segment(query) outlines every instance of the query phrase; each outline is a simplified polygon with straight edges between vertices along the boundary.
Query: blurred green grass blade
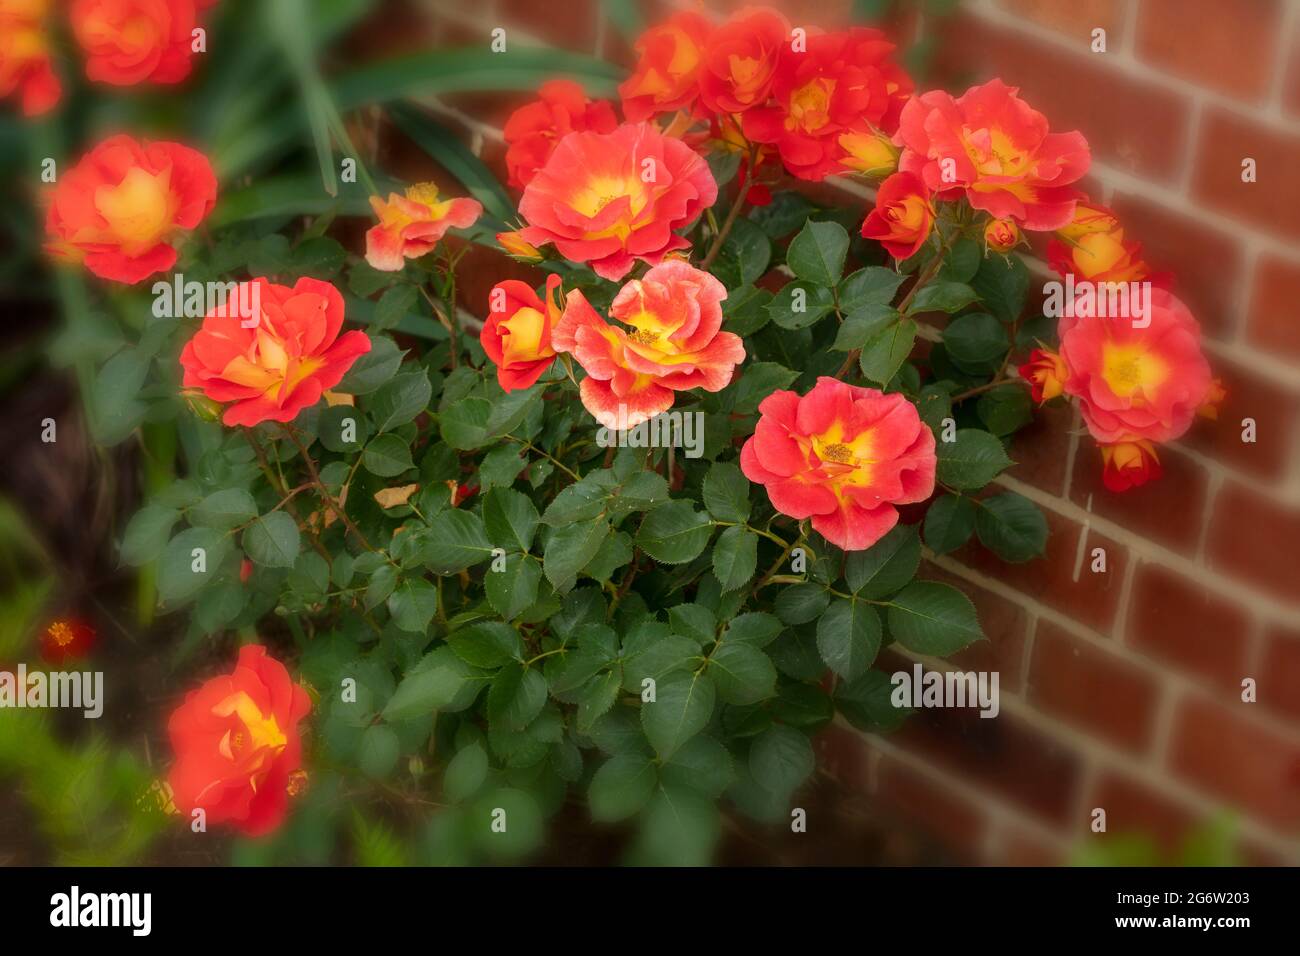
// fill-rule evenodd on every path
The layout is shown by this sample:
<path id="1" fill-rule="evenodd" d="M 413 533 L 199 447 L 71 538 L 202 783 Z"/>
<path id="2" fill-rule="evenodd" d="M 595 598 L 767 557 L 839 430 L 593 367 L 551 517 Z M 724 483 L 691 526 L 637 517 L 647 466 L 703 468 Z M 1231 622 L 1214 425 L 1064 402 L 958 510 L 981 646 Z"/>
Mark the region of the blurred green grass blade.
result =
<path id="1" fill-rule="evenodd" d="M 453 134 L 435 120 L 407 104 L 390 108 L 390 115 L 396 125 L 414 142 L 461 182 L 473 197 L 481 203 L 486 212 L 502 224 L 516 215 L 515 205 L 489 168 Z"/>
<path id="2" fill-rule="evenodd" d="M 645 21 L 637 0 L 602 0 L 601 4 L 604 14 L 612 22 L 619 33 L 629 44 L 633 43 L 645 30 Z"/>
<path id="3" fill-rule="evenodd" d="M 310 38 L 306 0 L 277 0 L 263 8 L 267 14 L 267 25 L 271 34 L 283 51 L 291 66 L 298 83 L 325 191 L 331 196 L 338 195 L 338 175 L 335 169 L 331 136 L 331 102 L 315 63 L 315 53 Z"/>
<path id="4" fill-rule="evenodd" d="M 513 90 L 534 93 L 544 81 L 559 77 L 569 77 L 580 83 L 593 96 L 612 96 L 624 72 L 620 67 L 598 58 L 550 48 L 516 48 L 505 54 L 492 53 L 489 49 L 474 47 L 422 52 L 388 60 L 343 74 L 331 84 L 334 101 L 344 110 L 406 97 L 457 92 Z"/>
<path id="5" fill-rule="evenodd" d="M 285 216 L 320 215 L 332 210 L 343 215 L 370 215 L 367 190 L 360 184 L 343 184 L 339 197 L 331 197 L 323 192 L 319 177 L 308 174 L 292 174 L 262 180 L 241 190 L 224 195 L 208 221 L 214 229 L 242 221 Z"/>

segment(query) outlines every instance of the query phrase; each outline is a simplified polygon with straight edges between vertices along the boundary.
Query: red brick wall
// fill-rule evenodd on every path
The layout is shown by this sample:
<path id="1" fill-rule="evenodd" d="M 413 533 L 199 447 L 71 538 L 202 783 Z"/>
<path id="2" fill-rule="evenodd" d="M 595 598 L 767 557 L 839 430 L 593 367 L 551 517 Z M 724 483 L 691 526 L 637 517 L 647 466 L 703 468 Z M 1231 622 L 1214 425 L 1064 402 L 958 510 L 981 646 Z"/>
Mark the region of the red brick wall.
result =
<path id="1" fill-rule="evenodd" d="M 1000 670 L 1003 712 L 994 721 L 955 711 L 922 712 L 895 735 L 877 738 L 837 726 L 821 744 L 833 763 L 892 814 L 932 839 L 950 860 L 1003 863 L 1063 862 L 1101 838 L 1088 829 L 1094 807 L 1107 810 L 1108 834 L 1148 833 L 1169 853 L 1225 811 L 1232 815 L 1243 861 L 1300 863 L 1300 307 L 1300 2 L 1258 0 L 966 0 L 951 15 L 900 17 L 910 38 L 934 43 L 937 84 L 956 91 L 997 74 L 1013 85 L 1059 129 L 1081 129 L 1095 151 L 1088 189 L 1117 210 L 1156 268 L 1176 273 L 1176 289 L 1205 327 L 1209 357 L 1230 392 L 1217 425 L 1203 423 L 1163 452 L 1164 479 L 1121 496 L 1102 488 L 1097 453 L 1070 409 L 1051 409 L 1016 441 L 1017 466 L 1000 481 L 1044 508 L 1052 531 L 1046 558 L 1024 566 L 1006 566 L 976 545 L 929 563 L 926 574 L 958 584 L 977 601 L 990 641 L 933 666 Z M 525 30 L 541 41 L 617 56 L 626 49 L 594 0 L 543 3 L 503 0 L 495 8 L 468 13 L 466 4 L 440 3 L 448 43 L 481 38 L 484 17 Z M 499 115 L 461 103 L 473 143 L 490 162 L 499 158 Z M 796 22 L 831 26 L 850 15 L 850 0 L 780 4 Z M 1242 443 L 1242 418 L 1257 421 L 1258 442 Z M 1241 162 L 1257 161 L 1258 182 L 1241 183 Z M 1091 53 L 1092 30 L 1106 29 L 1106 53 Z M 1257 681 L 1258 702 L 1241 701 L 1241 681 Z M 1090 571 L 1093 548 L 1106 551 L 1106 572 Z M 869 203 L 860 188 L 845 201 Z"/>

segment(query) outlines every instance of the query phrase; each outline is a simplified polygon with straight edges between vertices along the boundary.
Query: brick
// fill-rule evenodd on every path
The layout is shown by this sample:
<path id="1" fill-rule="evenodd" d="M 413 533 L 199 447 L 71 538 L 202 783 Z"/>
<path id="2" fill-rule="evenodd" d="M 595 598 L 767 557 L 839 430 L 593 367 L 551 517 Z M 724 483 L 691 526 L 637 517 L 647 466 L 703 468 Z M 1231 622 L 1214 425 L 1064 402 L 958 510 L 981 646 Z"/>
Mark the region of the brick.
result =
<path id="1" fill-rule="evenodd" d="M 980 623 L 988 640 L 977 642 L 948 657 L 949 663 L 961 670 L 998 672 L 1000 692 L 1018 692 L 1023 679 L 1023 663 L 1029 615 L 1025 609 L 1015 603 L 971 583 L 927 562 L 919 573 L 921 578 L 950 584 L 969 596 L 976 606 Z"/>
<path id="2" fill-rule="evenodd" d="M 1252 815 L 1293 830 L 1300 827 L 1300 743 L 1286 739 L 1248 719 L 1243 710 L 1257 705 L 1241 703 L 1225 706 L 1194 694 L 1183 701 L 1176 718 L 1169 756 L 1170 770 Z"/>
<path id="3" fill-rule="evenodd" d="M 1224 487 L 1215 503 L 1207 547 L 1208 563 L 1212 568 L 1271 592 L 1293 606 L 1300 606 L 1300 572 L 1297 568 L 1300 555 L 1300 508 L 1286 506 L 1230 481 Z"/>
<path id="4" fill-rule="evenodd" d="M 1282 5 L 1280 0 L 1261 0 L 1225 5 L 1219 0 L 1145 0 L 1139 7 L 1137 34 L 1137 58 L 1201 85 L 1256 103 L 1267 95 L 1278 57 Z"/>
<path id="5" fill-rule="evenodd" d="M 1247 340 L 1253 345 L 1263 350 L 1282 353 L 1294 358 L 1300 357 L 1300 322 L 1296 321 L 1294 303 L 1300 300 L 1300 266 L 1266 254 L 1261 257 L 1257 265 L 1253 282 L 1246 331 Z"/>
<path id="6" fill-rule="evenodd" d="M 1283 713 L 1294 720 L 1300 720 L 1300 629 L 1287 629 L 1276 626 L 1265 633 L 1263 659 L 1259 673 L 1247 675 L 1256 678 L 1258 705 Z"/>
<path id="7" fill-rule="evenodd" d="M 984 813 L 957 794 L 932 778 L 890 756 L 884 756 L 880 762 L 878 799 L 895 812 L 919 824 L 927 836 L 964 861 L 973 861 L 979 853 L 988 823 Z"/>
<path id="8" fill-rule="evenodd" d="M 1213 355 L 1210 359 L 1213 374 L 1222 381 L 1227 394 L 1220 406 L 1217 420 L 1196 419 L 1191 429 L 1180 441 L 1186 445 L 1229 467 L 1268 482 L 1277 482 L 1283 479 L 1291 457 L 1296 434 L 1296 424 L 1300 419 L 1300 392 L 1287 390 L 1221 356 Z M 1256 442 L 1242 442 L 1243 422 L 1248 417 L 1256 422 Z"/>
<path id="9" fill-rule="evenodd" d="M 1289 57 L 1283 91 L 1283 104 L 1287 111 L 1294 115 L 1300 115 L 1300 26 L 1292 32 L 1289 45 Z"/>
<path id="10" fill-rule="evenodd" d="M 1152 678 L 1132 664 L 1075 637 L 1041 618 L 1034 635 L 1026 698 L 1037 707 L 1125 750 L 1136 753 L 1144 752 L 1153 738 L 1154 716 L 1160 690 Z"/>
<path id="11" fill-rule="evenodd" d="M 1082 526 L 1048 509 L 1044 509 L 1049 531 L 1045 556 L 1020 564 L 1009 564 L 981 545 L 976 539 L 953 554 L 954 559 L 1028 595 L 1106 635 L 1110 633 L 1114 622 L 1128 555 L 1124 547 L 1091 529 L 1086 532 L 1084 559 L 1076 581 L 1075 574 Z M 1093 573 L 1090 568 L 1092 550 L 1097 547 L 1105 548 L 1107 570 L 1103 573 Z"/>
<path id="12" fill-rule="evenodd" d="M 1245 224 L 1290 239 L 1300 237 L 1300 179 L 1293 174 L 1300 165 L 1300 135 L 1288 134 L 1214 107 L 1207 107 L 1201 123 L 1191 190 L 1194 199 Z M 1256 159 L 1257 182 L 1242 183 L 1242 160 L 1247 157 Z"/>
<path id="13" fill-rule="evenodd" d="M 1095 834 L 1088 828 L 1084 840 L 1104 840 L 1124 836 L 1140 835 L 1153 838 L 1166 858 L 1175 855 L 1188 835 L 1201 823 L 1191 811 L 1148 786 L 1125 774 L 1104 769 L 1099 775 L 1095 787 L 1088 800 L 1088 813 L 1098 806 L 1106 811 L 1106 834 Z"/>
<path id="14" fill-rule="evenodd" d="M 590 54 L 595 51 L 598 17 L 602 16 L 597 0 L 567 0 L 561 3 L 539 2 L 535 0 L 501 0 L 497 6 L 496 16 L 508 31 L 513 27 L 522 30 L 530 37 L 560 48 Z M 490 27 L 484 27 L 483 44 L 487 46 Z"/>
<path id="15" fill-rule="evenodd" d="M 817 756 L 817 766 L 846 787 L 855 790 L 867 790 L 869 774 L 868 770 L 870 750 L 865 739 L 859 732 L 837 724 L 829 724 L 812 739 Z"/>
<path id="16" fill-rule="evenodd" d="M 1035 410 L 1033 421 L 1013 435 L 1008 454 L 1016 463 L 1006 474 L 1055 495 L 1062 495 L 1064 491 L 1073 412 L 1068 404 L 1058 402 L 1049 404 Z"/>
<path id="17" fill-rule="evenodd" d="M 1003 842 L 1001 851 L 995 858 L 985 861 L 992 865 L 1038 867 L 1064 865 L 1067 861 L 1066 854 L 1058 847 L 1042 839 L 1024 827 L 1009 825 L 1002 837 Z"/>
<path id="18" fill-rule="evenodd" d="M 1068 823 L 1081 774 L 1080 757 L 1060 741 L 1036 729 L 1004 708 L 996 719 L 980 718 L 973 709 L 927 709 L 914 713 L 891 739 L 915 753 L 924 755 L 965 779 L 1000 795 L 1038 817 L 1059 823 Z"/>
<path id="19" fill-rule="evenodd" d="M 1159 452 L 1164 473 L 1161 478 L 1125 492 L 1112 492 L 1103 486 L 1101 455 L 1090 437 L 1083 436 L 1077 455 L 1070 498 L 1082 507 L 1133 532 L 1189 557 L 1195 552 L 1209 481 L 1207 472 L 1185 455 L 1167 447 L 1161 448 Z"/>
<path id="20" fill-rule="evenodd" d="M 1175 181 L 1183 165 L 1189 133 L 1190 102 L 1160 86 L 1122 74 L 1100 54 L 1067 52 L 981 21 L 971 15 L 956 14 L 934 25 L 938 46 L 936 69 L 945 86 L 955 89 L 996 76 L 1020 88 L 1026 101 L 1049 118 L 1053 131 L 1081 130 L 1089 142 L 1095 157 L 1122 169 L 1164 181 Z"/>
<path id="21" fill-rule="evenodd" d="M 1251 617 L 1241 605 L 1221 598 L 1172 570 L 1153 564 L 1142 564 L 1136 573 L 1126 631 L 1126 644 L 1153 658 L 1176 665 L 1180 670 L 1198 676 L 1231 693 L 1239 692 L 1241 678 L 1245 676 Z"/>
<path id="22" fill-rule="evenodd" d="M 1209 338 L 1229 340 L 1241 306 L 1237 292 L 1244 264 L 1241 248 L 1233 238 L 1194 219 L 1172 211 L 1138 195 L 1117 193 L 1110 202 L 1124 224 L 1126 238 L 1143 243 L 1143 257 L 1156 272 L 1171 272 L 1174 278 L 1173 291 L 1187 304 Z"/>
<path id="23" fill-rule="evenodd" d="M 1077 40 L 1081 49 L 1090 51 L 1092 29 L 1100 27 L 1106 30 L 1108 50 L 1116 49 L 1122 35 L 1124 16 L 1121 0 L 1000 0 L 1000 5 L 1011 12 Z"/>

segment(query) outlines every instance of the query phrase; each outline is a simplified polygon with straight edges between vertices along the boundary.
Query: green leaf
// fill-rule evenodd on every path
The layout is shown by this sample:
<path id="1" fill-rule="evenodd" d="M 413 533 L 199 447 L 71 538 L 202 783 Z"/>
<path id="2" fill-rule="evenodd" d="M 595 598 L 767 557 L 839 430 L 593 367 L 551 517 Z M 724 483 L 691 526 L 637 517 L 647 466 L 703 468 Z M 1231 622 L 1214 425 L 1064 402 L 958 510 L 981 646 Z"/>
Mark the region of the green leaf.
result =
<path id="1" fill-rule="evenodd" d="M 738 466 L 733 463 L 715 463 L 710 468 L 704 479 L 702 492 L 704 505 L 715 520 L 736 523 L 747 522 L 751 511 L 750 484 Z"/>
<path id="2" fill-rule="evenodd" d="M 1016 493 L 1003 493 L 977 502 L 978 509 L 975 515 L 975 527 L 980 541 L 1004 560 L 1015 563 L 1021 563 L 1045 554 L 1048 526 L 1042 511 L 1028 499 Z"/>
<path id="3" fill-rule="evenodd" d="M 749 768 L 756 782 L 766 790 L 783 798 L 788 798 L 814 771 L 815 759 L 809 738 L 802 732 L 783 725 L 774 725 L 758 736 L 752 745 L 749 756 Z"/>
<path id="4" fill-rule="evenodd" d="M 397 285 L 386 290 L 379 300 L 371 322 L 372 327 L 385 331 L 394 327 L 414 308 L 418 294 L 417 288 L 412 285 Z"/>
<path id="5" fill-rule="evenodd" d="M 396 374 L 405 353 L 399 349 L 394 341 L 386 336 L 370 336 L 371 350 L 356 360 L 337 387 L 338 391 L 355 395 L 369 394 L 391 379 Z"/>
<path id="6" fill-rule="evenodd" d="M 490 558 L 493 547 L 484 530 L 483 521 L 472 512 L 456 508 L 447 508 L 430 519 L 428 533 L 423 535 L 420 553 L 421 559 L 427 568 L 439 574 L 449 574 L 458 572 Z"/>
<path id="7" fill-rule="evenodd" d="M 808 221 L 798 235 L 791 241 L 786 258 L 787 264 L 797 277 L 824 286 L 834 286 L 839 282 L 843 269 L 849 241 L 847 231 L 837 223 Z"/>
<path id="8" fill-rule="evenodd" d="M 970 238 L 961 238 L 956 241 L 949 250 L 937 275 L 937 279 L 961 283 L 969 283 L 978 271 L 983 259 L 983 248 L 981 242 Z"/>
<path id="9" fill-rule="evenodd" d="M 125 439 L 143 419 L 150 406 L 139 397 L 153 358 L 146 350 L 139 348 L 126 348 L 114 355 L 93 378 L 90 390 L 90 401 L 86 402 L 94 439 L 104 445 L 114 445 Z"/>
<path id="10" fill-rule="evenodd" d="M 714 545 L 714 573 L 725 591 L 735 591 L 750 580 L 758 566 L 758 535 L 739 525 L 729 528 L 725 528 Z"/>
<path id="11" fill-rule="evenodd" d="M 963 283 L 947 281 L 933 281 L 921 287 L 907 309 L 909 315 L 928 312 L 936 312 L 953 313 L 978 300 L 978 295 L 973 288 Z"/>
<path id="12" fill-rule="evenodd" d="M 948 585 L 929 581 L 915 581 L 891 600 L 887 616 L 890 632 L 901 645 L 916 653 L 934 656 L 946 656 L 983 637 L 974 606 L 962 592 Z"/>
<path id="13" fill-rule="evenodd" d="M 725 241 L 712 271 L 730 290 L 756 282 L 767 271 L 771 256 L 771 242 L 761 228 L 743 217 L 734 221 L 731 232 Z"/>
<path id="14" fill-rule="evenodd" d="M 723 744 L 706 733 L 693 738 L 676 751 L 671 758 L 660 767 L 660 776 L 665 787 L 689 788 L 703 793 L 715 799 L 723 794 L 734 778 L 734 769 L 731 755 Z"/>
<path id="15" fill-rule="evenodd" d="M 822 658 L 835 673 L 847 680 L 855 679 L 868 669 L 878 654 L 882 640 L 882 629 L 879 617 L 871 606 L 862 601 L 839 599 L 833 602 L 817 624 L 817 642 Z"/>
<path id="16" fill-rule="evenodd" d="M 437 609 L 437 591 L 429 582 L 422 579 L 408 577 L 401 581 L 387 599 L 387 606 L 395 624 L 403 631 L 414 633 L 424 633 Z"/>
<path id="17" fill-rule="evenodd" d="M 852 725 L 861 730 L 873 732 L 890 732 L 900 727 L 911 710 L 907 708 L 894 708 L 892 700 L 893 686 L 890 676 L 879 670 L 869 670 L 855 680 L 838 683 L 834 691 L 834 703 Z"/>
<path id="18" fill-rule="evenodd" d="M 712 715 L 716 699 L 716 690 L 712 680 L 706 675 L 681 674 L 670 676 L 657 685 L 655 701 L 643 703 L 641 707 L 641 722 L 647 738 L 661 759 L 667 759 L 683 744 L 706 726 Z"/>
<path id="19" fill-rule="evenodd" d="M 589 733 L 596 721 L 611 709 L 617 699 L 621 683 L 621 677 L 615 668 L 598 674 L 585 685 L 579 695 L 579 708 L 577 714 L 577 728 L 580 733 Z"/>
<path id="20" fill-rule="evenodd" d="M 952 442 L 938 441 L 936 449 L 938 480 L 948 486 L 962 490 L 978 489 L 983 487 L 1012 463 L 999 439 L 987 432 L 977 429 L 958 429 Z"/>
<path id="21" fill-rule="evenodd" d="M 707 543 L 712 531 L 712 526 L 706 514 L 696 511 L 692 502 L 684 500 L 666 502 L 647 513 L 637 533 L 637 545 L 655 560 L 667 564 L 679 564 L 692 560 L 699 555 Z"/>
<path id="22" fill-rule="evenodd" d="M 188 515 L 191 524 L 225 531 L 246 523 L 257 517 L 257 506 L 251 494 L 242 488 L 227 488 L 210 494 L 192 508 Z"/>
<path id="23" fill-rule="evenodd" d="M 906 275 L 898 273 L 891 269 L 883 267 L 867 267 L 854 272 L 843 280 L 838 287 L 837 295 L 841 312 L 847 316 L 856 311 L 868 306 L 888 306 L 892 301 L 898 289 L 906 279 Z"/>
<path id="24" fill-rule="evenodd" d="M 385 602 L 396 586 L 397 580 L 397 570 L 392 564 L 383 564 L 372 573 L 365 594 L 364 605 L 367 610 L 372 610 L 380 604 Z"/>
<path id="25" fill-rule="evenodd" d="M 190 528 L 180 532 L 168 543 L 159 560 L 158 567 L 157 589 L 162 600 L 170 604 L 178 604 L 191 597 L 216 577 L 231 548 L 231 539 L 215 529 L 205 528 Z M 204 566 L 203 572 L 193 570 L 197 559 L 194 554 L 195 549 L 202 549 Z"/>
<path id="26" fill-rule="evenodd" d="M 924 536 L 926 545 L 937 554 L 946 554 L 959 548 L 967 542 L 975 529 L 976 505 L 972 499 L 950 494 L 935 500 L 927 510 L 924 521 Z"/>
<path id="27" fill-rule="evenodd" d="M 988 256 L 982 263 L 971 284 L 986 307 L 1000 320 L 1007 323 L 1013 322 L 1023 311 L 1027 299 L 1030 280 L 1029 270 L 1019 256 Z"/>
<path id="28" fill-rule="evenodd" d="M 849 590 L 866 599 L 881 599 L 897 591 L 913 579 L 919 566 L 921 555 L 919 535 L 915 526 L 898 524 L 869 549 L 849 553 L 845 563 L 845 580 Z"/>
<path id="29" fill-rule="evenodd" d="M 445 798 L 452 803 L 460 802 L 475 794 L 486 780 L 489 768 L 488 755 L 480 743 L 471 743 L 459 750 L 447 765 L 443 777 L 443 789 Z"/>
<path id="30" fill-rule="evenodd" d="M 797 280 L 784 286 L 765 307 L 775 325 L 793 330 L 810 326 L 829 313 L 835 307 L 831 288 L 810 282 Z"/>
<path id="31" fill-rule="evenodd" d="M 868 304 L 848 314 L 838 329 L 831 349 L 837 351 L 849 351 L 863 348 L 875 339 L 887 328 L 900 319 L 899 313 L 889 304 Z"/>
<path id="32" fill-rule="evenodd" d="M 347 405 L 329 406 L 322 410 L 317 430 L 319 440 L 327 450 L 344 454 L 354 452 L 364 445 L 368 437 L 368 419 L 354 407 Z"/>
<path id="33" fill-rule="evenodd" d="M 367 444 L 362 455 L 362 463 L 368 472 L 381 477 L 394 477 L 414 467 L 408 442 L 392 433 L 379 436 Z"/>
<path id="34" fill-rule="evenodd" d="M 783 629 L 781 622 L 776 618 L 764 612 L 748 612 L 737 616 L 728 623 L 724 638 L 725 642 L 741 642 L 757 647 L 764 647 L 777 638 Z"/>
<path id="35" fill-rule="evenodd" d="M 771 697 L 775 691 L 777 673 L 769 657 L 759 648 L 747 643 L 724 641 L 710 656 L 706 674 L 713 679 L 719 697 L 727 703 L 734 705 L 750 705 Z"/>
<path id="36" fill-rule="evenodd" d="M 815 620 L 824 612 L 830 601 L 830 595 L 822 585 L 813 583 L 791 585 L 780 590 L 774 602 L 774 608 L 781 621 L 790 625 L 806 623 Z"/>
<path id="37" fill-rule="evenodd" d="M 448 645 L 462 660 L 476 667 L 491 669 L 502 667 L 512 661 L 522 661 L 524 648 L 521 637 L 514 628 L 500 622 L 480 621 L 452 632 L 447 638 Z"/>
<path id="38" fill-rule="evenodd" d="M 463 710 L 471 705 L 486 681 L 486 673 L 460 660 L 449 647 L 439 647 L 424 657 L 400 682 L 384 709 L 383 715 L 386 720 L 399 722 L 436 711 L 453 712 Z"/>
<path id="39" fill-rule="evenodd" d="M 906 318 L 890 324 L 877 333 L 863 346 L 859 361 L 860 368 L 867 378 L 882 385 L 888 384 L 910 354 L 917 334 L 917 324 Z"/>
<path id="40" fill-rule="evenodd" d="M 484 586 L 489 603 L 505 620 L 512 620 L 536 603 L 542 572 L 541 564 L 532 558 L 516 553 L 506 555 L 504 569 L 500 571 L 489 569 L 485 575 Z"/>
<path id="41" fill-rule="evenodd" d="M 525 668 L 517 663 L 511 663 L 500 670 L 492 682 L 487 699 L 487 710 L 490 722 L 503 724 L 516 731 L 525 729 L 540 712 L 547 699 L 547 683 L 541 672 L 535 668 Z"/>
<path id="42" fill-rule="evenodd" d="M 253 561 L 265 566 L 285 568 L 293 566 L 300 548 L 300 532 L 294 520 L 283 511 L 275 511 L 258 518 L 243 533 L 242 541 L 244 550 Z"/>
<path id="43" fill-rule="evenodd" d="M 427 408 L 432 393 L 432 389 L 426 372 L 422 367 L 416 370 L 399 373 L 376 391 L 369 405 L 369 410 L 376 424 L 378 432 L 385 432 L 412 420 Z"/>
<path id="44" fill-rule="evenodd" d="M 1033 420 L 1033 404 L 1029 390 L 1021 384 L 1013 384 L 991 390 L 980 397 L 977 402 L 976 409 L 980 419 L 993 434 L 1002 437 L 1012 434 Z"/>
<path id="45" fill-rule="evenodd" d="M 121 560 L 129 566 L 140 566 L 148 563 L 158 556 L 167 544 L 172 529 L 181 514 L 178 510 L 157 504 L 148 504 L 135 514 L 128 523 L 124 533 L 121 549 Z"/>
<path id="46" fill-rule="evenodd" d="M 657 782 L 655 765 L 646 756 L 638 754 L 623 754 L 614 756 L 599 767 L 593 776 L 588 791 L 588 802 L 592 819 L 601 822 L 616 822 L 634 815 L 648 803 Z"/>
<path id="47" fill-rule="evenodd" d="M 375 779 L 386 777 L 396 767 L 400 752 L 400 742 L 397 735 L 392 728 L 382 724 L 376 724 L 367 728 L 362 735 L 358 752 L 359 767 L 365 775 Z"/>
<path id="48" fill-rule="evenodd" d="M 547 542 L 544 557 L 544 572 L 547 578 L 557 590 L 563 591 L 571 587 L 578 574 L 596 555 L 610 531 L 609 522 L 602 518 L 577 521 L 556 529 Z"/>
<path id="49" fill-rule="evenodd" d="M 998 320 L 988 313 L 971 313 L 954 318 L 943 332 L 943 339 L 946 350 L 959 369 L 973 373 L 980 373 L 994 370 L 1010 347 L 1006 329 Z"/>
<path id="50" fill-rule="evenodd" d="M 458 450 L 473 450 L 492 442 L 493 438 L 488 433 L 488 425 L 492 412 L 492 404 L 484 398 L 468 397 L 457 401 L 441 412 L 439 420 L 440 433 L 446 445 Z"/>
<path id="51" fill-rule="evenodd" d="M 798 378 L 798 373 L 774 362 L 754 362 L 743 367 L 737 381 L 733 384 L 734 392 L 733 408 L 737 414 L 752 414 L 756 412 L 760 402 L 773 392 L 787 387 Z"/>
<path id="52" fill-rule="evenodd" d="M 525 494 L 511 489 L 498 487 L 490 490 L 483 498 L 482 511 L 485 530 L 492 544 L 510 550 L 526 552 L 531 546 L 540 518 L 535 505 Z"/>

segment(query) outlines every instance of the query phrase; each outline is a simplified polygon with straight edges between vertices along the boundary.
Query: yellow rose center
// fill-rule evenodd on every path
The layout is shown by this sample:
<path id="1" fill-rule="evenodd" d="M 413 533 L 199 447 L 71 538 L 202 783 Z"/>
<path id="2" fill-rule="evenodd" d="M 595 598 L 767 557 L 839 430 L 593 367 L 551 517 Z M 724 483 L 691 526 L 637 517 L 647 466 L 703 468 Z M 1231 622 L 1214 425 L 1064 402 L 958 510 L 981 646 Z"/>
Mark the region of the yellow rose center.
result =
<path id="1" fill-rule="evenodd" d="M 175 201 L 170 188 L 169 171 L 152 174 L 138 167 L 132 167 L 117 186 L 101 186 L 95 193 L 95 207 L 107 223 L 109 233 L 121 242 L 125 251 L 142 252 L 156 245 L 172 226 L 175 210 Z"/>
<path id="2" fill-rule="evenodd" d="M 234 715 L 243 726 L 242 730 L 237 728 L 227 732 L 219 745 L 220 753 L 233 761 L 247 747 L 251 746 L 255 752 L 265 750 L 276 754 L 286 746 L 287 740 L 273 716 L 263 714 L 247 693 L 240 691 L 222 700 L 212 711 L 215 716 L 224 718 Z"/>
<path id="3" fill-rule="evenodd" d="M 48 629 L 48 633 L 54 643 L 61 647 L 64 647 L 70 644 L 74 638 L 73 632 L 69 625 L 63 622 L 54 622 Z"/>
<path id="4" fill-rule="evenodd" d="M 1139 390 L 1149 397 L 1169 376 L 1169 368 L 1163 360 L 1140 344 L 1123 345 L 1109 342 L 1103 348 L 1101 377 L 1115 395 L 1122 398 L 1131 398 Z"/>
<path id="5" fill-rule="evenodd" d="M 829 120 L 828 112 L 830 99 L 834 89 L 834 81 L 826 78 L 819 78 L 796 90 L 791 96 L 789 112 L 786 122 L 787 129 L 801 129 L 812 132 L 826 125 Z"/>

